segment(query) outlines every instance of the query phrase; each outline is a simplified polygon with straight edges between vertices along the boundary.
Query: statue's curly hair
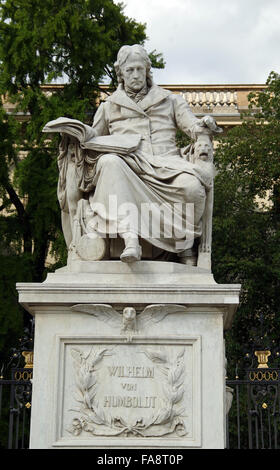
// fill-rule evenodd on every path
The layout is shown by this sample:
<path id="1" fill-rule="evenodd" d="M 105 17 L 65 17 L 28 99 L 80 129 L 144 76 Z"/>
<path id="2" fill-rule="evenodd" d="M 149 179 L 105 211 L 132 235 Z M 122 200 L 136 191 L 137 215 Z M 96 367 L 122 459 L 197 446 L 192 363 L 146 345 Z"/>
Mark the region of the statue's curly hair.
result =
<path id="1" fill-rule="evenodd" d="M 141 59 L 145 62 L 146 68 L 146 74 L 147 84 L 150 88 L 153 84 L 151 69 L 151 62 L 149 57 L 145 49 L 140 45 L 136 44 L 131 46 L 125 45 L 121 47 L 118 53 L 116 62 L 114 64 L 115 70 L 117 75 L 118 83 L 123 83 L 123 79 L 121 69 L 131 54 L 139 55 Z"/>

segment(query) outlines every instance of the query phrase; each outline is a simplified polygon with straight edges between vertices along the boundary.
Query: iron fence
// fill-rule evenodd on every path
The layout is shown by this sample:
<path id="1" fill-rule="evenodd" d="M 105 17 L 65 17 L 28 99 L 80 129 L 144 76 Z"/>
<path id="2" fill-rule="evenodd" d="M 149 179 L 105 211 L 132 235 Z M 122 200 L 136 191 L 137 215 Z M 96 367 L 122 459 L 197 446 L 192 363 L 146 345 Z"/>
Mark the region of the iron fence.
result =
<path id="1" fill-rule="evenodd" d="M 11 371 L 11 378 L 7 380 L 8 379 L 0 378 L 0 420 L 2 429 L 1 430 L 1 447 L 11 449 L 27 449 L 29 445 L 30 418 L 32 391 L 32 368 L 13 368 Z"/>
<path id="2" fill-rule="evenodd" d="M 29 446 L 30 420 L 31 411 L 32 391 L 33 359 L 34 318 L 33 317 L 23 332 L 23 336 L 19 340 L 18 346 L 11 349 L 9 358 L 2 362 L 0 376 L 0 448 L 5 449 L 27 449 Z"/>
<path id="3" fill-rule="evenodd" d="M 264 371 L 259 369 L 256 371 L 251 371 L 259 378 L 264 376 L 268 377 L 277 373 L 278 379 L 276 380 L 256 379 L 257 382 L 246 379 L 242 380 L 236 379 L 227 381 L 227 385 L 231 390 L 232 396 L 232 406 L 227 416 L 226 437 L 226 447 L 229 449 L 279 449 L 280 417 L 280 392 L 279 371 L 268 369 Z"/>

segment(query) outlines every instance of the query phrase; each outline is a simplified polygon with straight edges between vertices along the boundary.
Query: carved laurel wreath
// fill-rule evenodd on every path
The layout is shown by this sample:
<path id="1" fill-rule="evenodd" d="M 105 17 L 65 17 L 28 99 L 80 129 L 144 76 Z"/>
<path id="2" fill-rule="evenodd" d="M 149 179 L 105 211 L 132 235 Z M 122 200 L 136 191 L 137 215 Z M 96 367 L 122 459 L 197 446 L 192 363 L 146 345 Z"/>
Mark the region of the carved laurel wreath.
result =
<path id="1" fill-rule="evenodd" d="M 137 418 L 133 424 L 129 424 L 121 417 L 116 416 L 112 417 L 109 413 L 105 413 L 103 408 L 99 406 L 96 396 L 98 384 L 95 367 L 97 363 L 101 361 L 107 349 L 103 348 L 95 351 L 91 350 L 88 354 L 83 354 L 77 349 L 72 349 L 71 354 L 74 360 L 74 365 L 76 376 L 77 393 L 75 399 L 80 405 L 80 407 L 71 411 L 77 411 L 84 416 L 74 418 L 68 431 L 76 436 L 80 435 L 83 430 L 93 435 L 108 436 L 127 435 L 131 434 L 135 436 L 148 437 L 158 437 L 175 432 L 177 435 L 182 436 L 187 434 L 182 416 L 184 408 L 176 409 L 182 399 L 184 392 L 183 381 L 184 383 L 184 348 L 181 348 L 174 362 L 170 361 L 167 354 L 162 350 L 154 350 L 148 349 L 141 351 L 153 362 L 157 364 L 163 375 L 163 391 L 165 398 L 164 403 L 164 407 L 150 417 L 146 418 L 141 417 Z"/>

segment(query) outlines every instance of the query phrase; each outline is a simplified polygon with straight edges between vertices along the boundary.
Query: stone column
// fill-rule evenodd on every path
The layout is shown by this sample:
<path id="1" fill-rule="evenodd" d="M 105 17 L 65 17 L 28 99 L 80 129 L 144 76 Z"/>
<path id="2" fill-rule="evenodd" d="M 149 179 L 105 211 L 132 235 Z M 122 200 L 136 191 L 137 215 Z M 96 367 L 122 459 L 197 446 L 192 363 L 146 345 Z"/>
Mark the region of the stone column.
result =
<path id="1" fill-rule="evenodd" d="M 224 329 L 230 328 L 239 300 L 240 285 L 217 285 L 210 273 L 200 268 L 167 262 L 143 261 L 129 265 L 116 261 L 79 262 L 70 268 L 63 268 L 48 276 L 43 284 L 25 283 L 18 284 L 19 301 L 35 318 L 35 337 L 31 437 L 31 449 L 80 448 L 140 449 L 177 448 L 219 449 L 225 446 L 225 418 Z"/>

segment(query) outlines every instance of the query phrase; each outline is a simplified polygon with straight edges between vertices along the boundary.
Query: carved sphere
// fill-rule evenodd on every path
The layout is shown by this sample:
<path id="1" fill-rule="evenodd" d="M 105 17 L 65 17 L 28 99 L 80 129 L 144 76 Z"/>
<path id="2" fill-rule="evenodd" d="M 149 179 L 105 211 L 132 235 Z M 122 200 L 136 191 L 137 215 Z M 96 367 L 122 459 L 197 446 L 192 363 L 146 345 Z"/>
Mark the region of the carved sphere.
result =
<path id="1" fill-rule="evenodd" d="M 97 261 L 103 259 L 106 253 L 106 243 L 104 239 L 95 234 L 89 234 L 91 235 L 86 234 L 81 237 L 77 244 L 76 249 L 79 256 L 84 260 L 93 261 Z"/>

